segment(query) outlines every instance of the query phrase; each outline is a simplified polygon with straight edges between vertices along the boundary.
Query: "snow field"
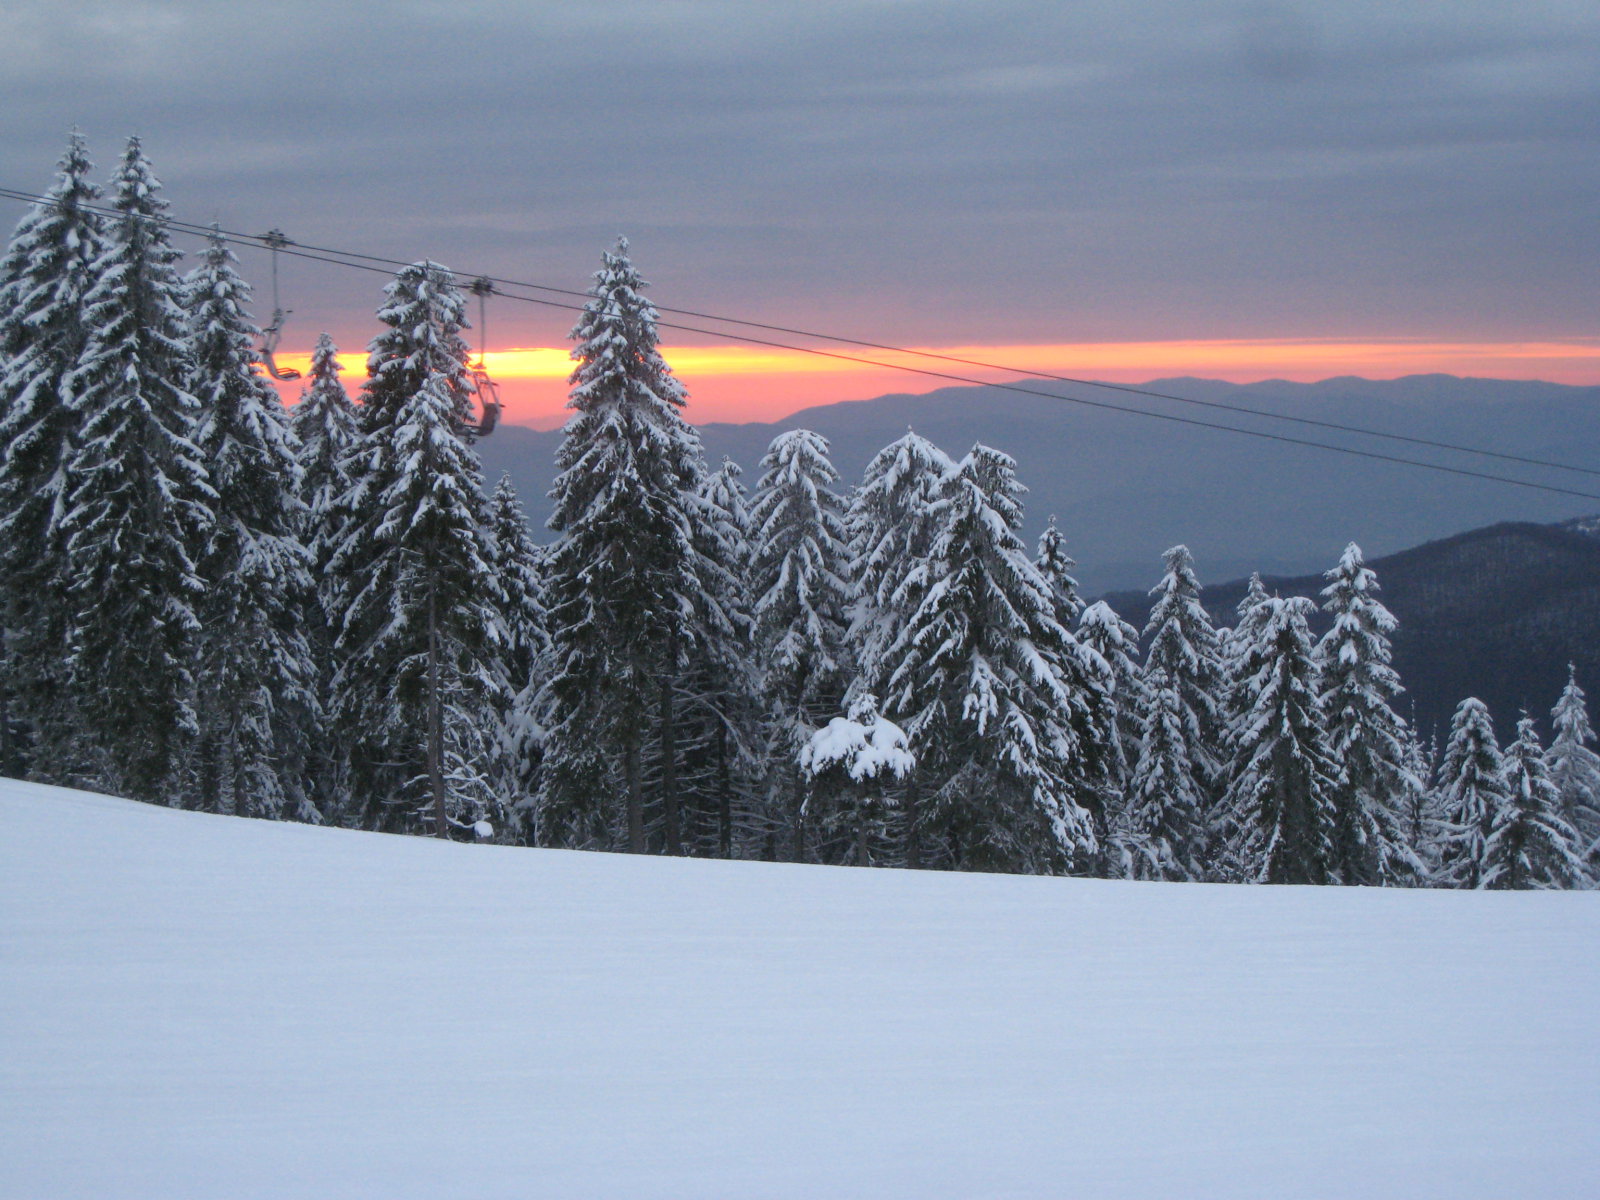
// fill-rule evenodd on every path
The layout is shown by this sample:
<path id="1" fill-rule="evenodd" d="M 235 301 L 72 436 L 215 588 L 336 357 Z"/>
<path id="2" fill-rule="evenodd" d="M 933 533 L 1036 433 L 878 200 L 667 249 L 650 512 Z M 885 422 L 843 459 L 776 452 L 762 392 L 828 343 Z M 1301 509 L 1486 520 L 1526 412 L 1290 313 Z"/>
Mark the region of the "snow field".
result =
<path id="1" fill-rule="evenodd" d="M 13 1198 L 553 1197 L 686 1198 L 1199 1197 L 1574 1197 L 1600 1195 L 1600 895 L 1197 886 L 672 860 L 451 844 L 182 812 L 0 780 L 0 1197 Z"/>

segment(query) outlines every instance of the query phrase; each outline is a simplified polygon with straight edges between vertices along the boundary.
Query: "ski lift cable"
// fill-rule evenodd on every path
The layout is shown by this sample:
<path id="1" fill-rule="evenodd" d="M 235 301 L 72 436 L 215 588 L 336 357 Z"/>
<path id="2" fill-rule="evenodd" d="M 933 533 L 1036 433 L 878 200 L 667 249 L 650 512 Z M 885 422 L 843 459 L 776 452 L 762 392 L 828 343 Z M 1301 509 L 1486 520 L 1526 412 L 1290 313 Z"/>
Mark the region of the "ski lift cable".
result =
<path id="1" fill-rule="evenodd" d="M 698 320 L 708 320 L 792 336 L 803 337 L 1046 380 L 1096 388 L 1255 417 L 1517 463 L 1600 477 L 1600 469 L 1368 428 L 1351 424 L 1269 411 L 1220 401 L 1199 399 L 1132 386 L 1092 380 L 954 355 L 662 305 L 656 305 L 657 311 Z M 527 281 L 488 276 L 479 277 L 495 284 L 587 299 L 587 292 Z M 408 265 L 398 260 L 351 253 L 351 257 L 398 266 Z M 328 248 L 307 246 L 324 253 L 340 255 L 348 253 Z"/>
<path id="2" fill-rule="evenodd" d="M 658 320 L 657 327 L 681 332 L 720 337 L 768 348 L 788 350 L 883 369 L 900 371 L 956 383 L 990 387 L 1003 391 L 1229 433 L 1458 476 L 1590 500 L 1600 500 L 1600 492 L 1593 493 L 1496 474 L 1253 429 L 1082 397 L 1044 391 L 1009 383 L 996 383 L 971 377 L 745 335 Z M 495 294 L 505 299 L 573 312 L 584 312 L 582 305 L 522 295 L 496 288 Z M 304 252 L 304 257 L 337 265 L 350 265 L 381 274 L 390 273 L 382 267 L 343 263 L 338 260 Z"/>
<path id="3" fill-rule="evenodd" d="M 657 304 L 657 311 L 717 322 L 938 361 L 1163 400 L 1181 404 L 1453 452 L 1548 469 L 1600 477 L 1600 469 L 1416 436 L 1383 431 L 1356 425 L 1253 408 L 1214 400 L 1206 400 L 1127 385 L 1086 379 L 942 353 Z M 482 276 L 489 283 L 587 299 L 587 292 L 528 281 Z M 394 267 L 410 265 L 403 260 L 326 247 L 307 245 L 303 250 Z M 236 244 L 256 246 L 263 243 L 263 236 L 223 230 Z M 23 200 L 50 203 L 49 198 L 0 187 L 0 195 Z M 167 217 L 167 224 L 180 231 L 201 232 L 201 227 Z M 86 205 L 89 209 L 115 215 L 116 210 L 101 206 Z M 708 331 L 711 336 L 734 336 L 720 331 Z"/>
<path id="4" fill-rule="evenodd" d="M 986 380 L 723 331 L 659 321 L 658 327 L 801 353 L 970 385 L 974 385 L 1281 443 L 1300 446 L 1561 495 L 1600 500 L 1600 494 L 1478 471 L 1150 410 Z M 412 265 L 401 260 L 297 243 L 279 248 L 279 252 L 319 262 L 389 275 L 391 267 Z M 1426 439 L 1411 438 L 1353 426 L 1333 426 L 1351 433 L 1411 442 L 1436 448 L 1508 459 L 1530 465 L 1600 476 L 1600 471 L 1574 465 L 1508 455 Z M 1130 388 L 1092 383 L 1120 391 L 1310 424 L 1326 423 Z M 938 358 L 1063 381 L 1093 383 L 940 355 L 885 346 L 887 350 Z M 495 290 L 502 298 L 580 313 L 585 306 Z M 482 276 L 488 281 L 590 299 L 586 292 Z M 241 245 L 262 246 L 262 236 L 216 229 L 225 240 Z M 215 227 L 197 226 L 165 216 L 164 222 L 176 231 L 209 236 Z M 50 198 L 0 187 L 0 196 L 37 203 L 56 203 Z M 783 328 L 706 315 L 707 319 L 777 330 Z M 106 206 L 82 206 L 112 216 L 125 215 Z M 852 341 L 794 330 L 797 335 Z M 657 310 L 682 314 L 687 311 L 657 306 Z"/>
<path id="5" fill-rule="evenodd" d="M 1549 469 L 1600 477 L 1600 469 L 1343 423 L 1156 391 L 1151 389 L 1080 378 L 953 355 L 656 304 L 658 312 L 740 326 L 932 360 L 1089 387 L 1265 419 Z M 310 257 L 309 252 L 395 267 L 410 265 L 407 261 L 328 247 L 300 244 L 301 257 Z M 587 292 L 528 281 L 490 276 L 478 276 L 489 283 L 587 299 Z M 262 245 L 264 235 L 251 235 L 236 231 L 221 231 L 238 245 Z M 0 187 L 0 195 L 37 202 L 51 202 L 45 197 Z M 197 233 L 203 228 L 168 217 L 165 221 L 175 229 Z M 86 205 L 91 210 L 114 214 L 118 211 L 103 206 Z M 723 331 L 702 331 L 711 336 L 735 336 Z M 889 369 L 899 369 L 898 364 L 880 364 Z"/>

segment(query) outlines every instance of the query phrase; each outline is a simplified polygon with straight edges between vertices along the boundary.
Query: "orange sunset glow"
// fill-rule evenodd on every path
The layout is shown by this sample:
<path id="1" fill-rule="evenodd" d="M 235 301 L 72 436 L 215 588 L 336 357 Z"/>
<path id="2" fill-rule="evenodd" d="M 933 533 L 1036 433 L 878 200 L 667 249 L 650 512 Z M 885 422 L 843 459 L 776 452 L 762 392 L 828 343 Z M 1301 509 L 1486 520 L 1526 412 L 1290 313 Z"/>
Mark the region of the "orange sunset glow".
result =
<path id="1" fill-rule="evenodd" d="M 1034 371 L 1128 384 L 1184 374 L 1244 383 L 1274 378 L 1308 382 L 1343 375 L 1383 378 L 1429 373 L 1584 384 L 1600 384 L 1600 338 L 1535 342 L 1468 342 L 1253 339 L 915 347 L 922 351 Z M 899 392 L 923 392 L 960 383 L 940 375 L 990 382 L 1027 381 L 1009 373 L 893 352 L 845 346 L 821 346 L 827 354 L 734 344 L 663 347 L 663 353 L 691 395 L 687 413 L 696 423 L 774 421 L 805 407 Z M 571 363 L 566 347 L 489 350 L 486 366 L 500 384 L 508 420 L 544 428 L 562 423 Z M 308 371 L 308 355 L 282 354 L 279 365 Z M 360 355 L 345 358 L 352 374 L 360 369 Z M 300 384 L 285 387 L 286 398 L 297 396 Z"/>

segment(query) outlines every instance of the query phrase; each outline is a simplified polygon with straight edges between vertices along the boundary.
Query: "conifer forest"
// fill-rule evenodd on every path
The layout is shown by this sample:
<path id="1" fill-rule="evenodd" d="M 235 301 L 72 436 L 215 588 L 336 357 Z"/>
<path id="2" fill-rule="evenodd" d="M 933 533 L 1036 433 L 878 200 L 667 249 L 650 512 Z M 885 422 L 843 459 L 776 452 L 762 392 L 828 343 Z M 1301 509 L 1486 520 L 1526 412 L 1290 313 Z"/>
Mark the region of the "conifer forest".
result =
<path id="1" fill-rule="evenodd" d="M 465 336 L 468 282 L 432 260 L 401 268 L 383 290 L 361 380 L 324 334 L 297 402 L 286 408 L 263 370 L 250 288 L 220 230 L 186 261 L 174 246 L 162 190 L 141 143 L 132 139 L 103 183 L 75 134 L 47 194 L 16 225 L 0 273 L 0 774 L 210 812 L 516 845 L 722 858 L 1139 879 L 1506 889 L 1595 887 L 1600 860 L 1600 759 L 1586 698 L 1574 677 L 1544 712 L 1497 731 L 1485 704 L 1465 696 L 1437 742 L 1412 729 L 1389 650 L 1395 623 L 1358 545 L 1329 566 L 1319 605 L 1329 630 L 1313 637 L 1314 601 L 1250 589 L 1231 628 L 1216 627 L 1202 606 L 1197 564 L 1182 544 L 1151 565 L 1153 608 L 1144 629 L 1078 594 L 1069 527 L 1022 540 L 1025 487 L 1010 456 L 984 445 L 941 448 L 910 430 L 874 455 L 860 480 L 841 480 L 824 437 L 800 428 L 776 436 L 759 464 L 709 463 L 657 341 L 657 316 L 624 240 L 605 252 L 571 336 L 573 368 L 549 531 L 530 531 L 510 479 L 485 480 L 473 443 L 488 432 Z"/>

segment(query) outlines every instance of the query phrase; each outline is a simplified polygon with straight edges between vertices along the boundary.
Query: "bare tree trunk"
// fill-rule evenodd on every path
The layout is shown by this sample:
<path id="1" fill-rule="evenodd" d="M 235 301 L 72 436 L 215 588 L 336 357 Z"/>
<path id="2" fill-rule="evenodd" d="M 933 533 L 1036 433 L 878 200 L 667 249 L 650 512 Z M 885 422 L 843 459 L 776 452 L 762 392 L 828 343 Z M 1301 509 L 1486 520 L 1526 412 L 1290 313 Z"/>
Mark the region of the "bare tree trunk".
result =
<path id="1" fill-rule="evenodd" d="M 732 782 L 727 729 L 718 717 L 718 758 L 720 789 L 718 804 L 718 834 L 719 856 L 724 859 L 731 858 L 732 827 L 731 814 Z"/>
<path id="2" fill-rule="evenodd" d="M 661 793 L 662 797 L 667 854 L 679 856 L 683 854 L 680 814 L 676 775 L 676 733 L 674 703 L 674 678 L 670 670 L 662 677 L 660 698 Z"/>
<path id="3" fill-rule="evenodd" d="M 870 866 L 870 858 L 868 850 L 868 808 L 863 788 L 857 786 L 852 797 L 856 810 L 856 837 L 857 865 L 863 867 Z"/>
<path id="4" fill-rule="evenodd" d="M 432 792 L 435 835 L 441 838 L 449 837 L 443 766 L 443 724 L 439 635 L 436 595 L 434 587 L 430 582 L 428 610 L 428 668 L 429 690 L 428 708 L 427 767 Z"/>
<path id="5" fill-rule="evenodd" d="M 921 835 L 919 805 L 920 801 L 920 787 L 913 771 L 905 792 L 906 832 L 906 866 L 911 869 L 920 869 L 922 865 L 921 852 Z"/>
<path id="6" fill-rule="evenodd" d="M 627 797 L 628 849 L 630 853 L 641 854 L 646 850 L 644 837 L 641 757 L 638 733 L 635 727 L 627 732 L 623 760 Z"/>
<path id="7" fill-rule="evenodd" d="M 8 658 L 5 629 L 0 629 L 0 775 L 13 776 L 18 774 L 13 765 L 15 751 L 12 738 L 9 702 L 12 682 L 7 670 Z"/>
<path id="8" fill-rule="evenodd" d="M 804 778 L 798 767 L 793 769 L 794 785 L 794 807 L 792 817 L 792 833 L 791 862 L 802 863 L 806 861 L 806 829 L 805 812 L 806 790 Z"/>

